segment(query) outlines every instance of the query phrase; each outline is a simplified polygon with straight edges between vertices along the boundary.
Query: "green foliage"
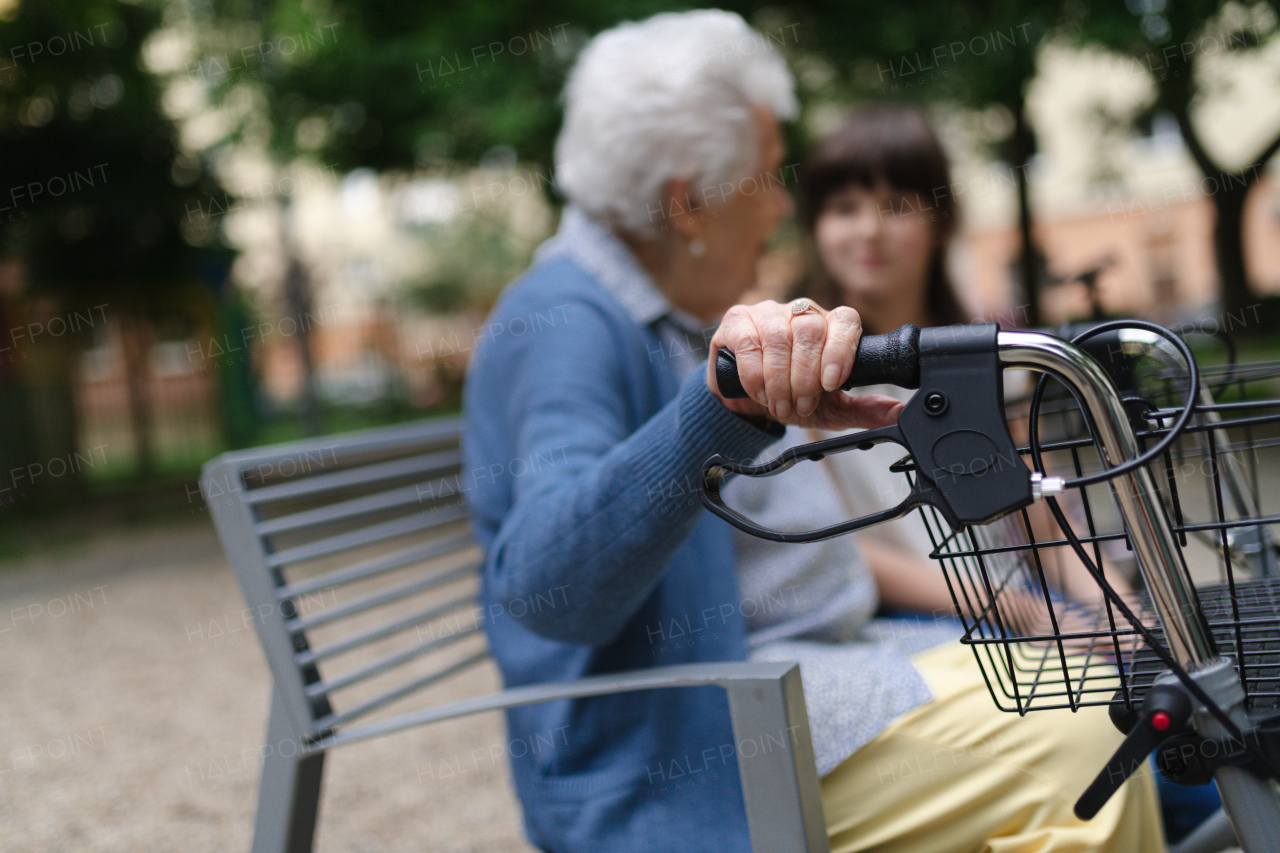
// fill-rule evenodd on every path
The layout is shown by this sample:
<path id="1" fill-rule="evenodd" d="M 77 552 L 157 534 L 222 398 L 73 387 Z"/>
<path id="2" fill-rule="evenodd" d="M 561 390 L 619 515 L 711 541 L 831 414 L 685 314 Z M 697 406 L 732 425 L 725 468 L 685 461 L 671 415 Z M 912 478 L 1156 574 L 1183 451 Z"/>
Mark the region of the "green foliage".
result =
<path id="1" fill-rule="evenodd" d="M 797 6 L 803 49 L 831 61 L 841 88 L 848 95 L 913 100 L 954 100 L 973 107 L 1014 102 L 1035 70 L 1035 50 L 1048 29 L 1058 21 L 1058 5 L 1028 2 L 930 2 L 910 4 L 842 3 L 837 0 L 822 0 Z"/>
<path id="2" fill-rule="evenodd" d="M 204 59 L 248 53 L 251 68 L 207 77 L 218 99 L 227 99 L 238 86 L 258 87 L 264 100 L 271 149 L 285 161 L 304 152 L 341 168 L 409 169 L 451 162 L 474 163 L 494 145 L 513 146 L 521 162 L 548 165 L 561 117 L 559 97 L 576 52 L 592 35 L 623 20 L 690 8 L 691 4 L 658 0 L 617 0 L 607 3 L 561 0 L 532 4 L 503 0 L 472 4 L 404 4 L 390 0 L 348 0 L 342 3 L 311 0 L 214 0 L 209 18 L 196 21 Z M 1018 113 L 1026 84 L 1034 74 L 1037 48 L 1045 35 L 1072 23 L 1078 3 L 931 1 L 906 6 L 859 0 L 795 0 L 774 4 L 738 1 L 715 4 L 742 14 L 786 52 L 799 73 L 805 107 L 875 97 L 933 102 L 948 100 L 980 110 L 996 103 Z M 800 154 L 808 141 L 792 128 L 790 142 Z M 284 56 L 288 38 L 304 42 L 309 46 Z M 247 119 L 241 134 L 254 132 Z"/>
<path id="3" fill-rule="evenodd" d="M 692 4 L 667 0 L 550 0 L 535 4 L 506 0 L 450 4 L 368 0 L 221 0 L 162 7 L 157 0 L 23 0 L 10 20 L 0 21 L 0 44 L 44 43 L 57 34 L 94 33 L 99 42 L 62 55 L 0 59 L 0 192 L 106 163 L 106 184 L 33 205 L 0 229 L 0 244 L 10 253 L 25 245 L 38 261 L 38 274 L 47 280 L 148 274 L 181 268 L 186 250 L 179 233 L 190 205 L 222 195 L 198 159 L 175 157 L 172 129 L 158 109 L 158 88 L 140 60 L 145 38 L 163 22 L 195 40 L 196 59 L 180 77 L 203 90 L 228 121 L 226 141 L 264 146 L 279 164 L 304 156 L 341 169 L 406 170 L 477 161 L 495 145 L 511 146 L 521 162 L 548 166 L 561 116 L 559 98 L 571 62 L 587 39 L 607 26 Z M 907 6 L 860 0 L 791 0 L 770 4 L 741 0 L 718 5 L 741 13 L 764 33 L 785 33 L 779 44 L 798 71 L 805 107 L 842 105 L 861 97 L 953 102 L 978 110 L 999 104 L 1007 116 L 1019 116 L 1040 43 L 1065 36 L 1131 55 L 1136 61 L 1165 63 L 1163 48 L 1193 37 L 1222 9 L 1255 10 L 1211 0 L 1175 4 L 1010 0 L 923 0 Z M 425 304 L 438 308 L 451 304 L 480 274 L 469 269 L 437 271 L 416 289 Z M 1187 103 L 1196 94 L 1189 71 L 1162 86 L 1162 101 Z M 1009 143 L 1001 156 L 1019 163 L 1035 148 L 1032 137 L 1014 141 L 1008 128 L 992 137 Z M 1169 32 L 1154 39 L 1150 14 L 1135 14 L 1125 7 L 1160 9 Z M 799 157 L 807 141 L 793 128 L 790 142 Z"/>
<path id="4" fill-rule="evenodd" d="M 317 151 L 325 162 L 337 162 L 340 168 L 406 169 L 451 160 L 474 161 L 495 143 L 514 144 L 523 160 L 547 163 L 559 120 L 556 103 L 573 56 L 588 35 L 628 17 L 643 17 L 671 5 L 640 0 L 603 4 L 579 2 L 522 3 L 517 0 L 448 4 L 368 0 L 335 4 L 288 0 L 264 4 L 225 0 L 212 3 L 212 18 L 196 22 L 203 36 L 202 52 L 209 56 L 265 53 L 254 45 L 276 45 L 262 56 L 257 80 L 265 89 L 273 150 L 287 158 L 303 151 Z M 231 72 L 216 82 L 222 95 L 247 79 Z M 285 57 L 289 37 L 308 45 Z"/>
<path id="5" fill-rule="evenodd" d="M 162 117 L 156 80 L 142 68 L 142 43 L 160 20 L 161 8 L 153 3 L 126 4 L 109 0 L 18 0 L 0 20 L 0 43 L 8 47 L 0 63 L 0 210 L 0 237 L 0 254 L 27 256 L 32 280 L 42 287 L 74 295 L 92 284 L 94 296 L 126 301 L 139 297 L 152 301 L 168 296 L 159 288 L 139 281 L 184 276 L 190 271 L 191 249 L 179 233 L 187 203 L 199 192 L 213 193 L 217 187 L 196 165 L 177 163 L 174 128 Z M 129 282 L 115 288 L 105 282 Z"/>
<path id="6" fill-rule="evenodd" d="M 408 288 L 409 301 L 432 313 L 445 314 L 476 306 L 487 310 L 504 287 L 514 279 L 530 260 L 529 249 L 519 245 L 512 239 L 512 230 L 504 220 L 490 213 L 477 212 L 451 223 L 427 230 L 426 239 L 437 260 L 423 281 Z"/>
<path id="7" fill-rule="evenodd" d="M 474 4 L 404 4 L 390 0 L 261 0 L 210 0 L 206 17 L 191 21 L 199 43 L 199 75 L 216 103 L 231 106 L 253 103 L 227 138 L 267 146 L 278 164 L 305 155 L 342 169 L 407 170 L 476 163 L 496 145 L 513 148 L 520 162 L 548 167 L 561 118 L 560 94 L 576 53 L 591 36 L 621 21 L 690 8 L 690 4 L 660 0 L 551 0 L 537 4 L 498 0 Z M 1022 116 L 1023 89 L 1035 70 L 1036 50 L 1045 33 L 1062 22 L 1060 7 L 1029 2 L 928 1 L 908 7 L 861 0 L 793 0 L 778 4 L 732 1 L 716 5 L 740 13 L 786 55 L 799 73 L 803 107 L 838 109 L 856 99 L 873 97 L 935 102 L 949 100 L 977 109 L 1002 104 L 1007 116 Z M 481 304 L 511 277 L 502 257 L 493 271 L 489 253 L 472 251 L 460 240 L 454 242 L 465 261 L 439 268 L 411 289 L 416 302 L 438 312 L 463 303 Z M 1035 150 L 1026 122 L 1006 121 L 1007 130 L 991 140 L 1005 145 L 1004 159 L 1023 164 Z M 799 159 L 809 144 L 802 121 L 787 129 L 789 147 Z"/>
<path id="8" fill-rule="evenodd" d="M 1156 85 L 1157 97 L 1151 108 L 1164 108 L 1176 114 L 1185 111 L 1194 97 L 1209 93 L 1202 90 L 1207 81 L 1198 76 L 1197 66 L 1203 57 L 1226 53 L 1251 51 L 1267 43 L 1275 34 L 1280 5 L 1274 0 L 1258 0 L 1244 4 L 1219 0 L 1192 0 L 1180 3 L 1129 3 L 1122 7 L 1116 3 L 1079 1 L 1068 5 L 1075 12 L 1062 33 L 1079 43 L 1103 48 L 1130 59 L 1134 72 L 1148 74 Z"/>
<path id="9" fill-rule="evenodd" d="M 431 313 L 443 314 L 461 311 L 468 303 L 468 289 L 465 281 L 458 278 L 448 278 L 440 276 L 410 287 L 408 293 L 411 302 Z"/>

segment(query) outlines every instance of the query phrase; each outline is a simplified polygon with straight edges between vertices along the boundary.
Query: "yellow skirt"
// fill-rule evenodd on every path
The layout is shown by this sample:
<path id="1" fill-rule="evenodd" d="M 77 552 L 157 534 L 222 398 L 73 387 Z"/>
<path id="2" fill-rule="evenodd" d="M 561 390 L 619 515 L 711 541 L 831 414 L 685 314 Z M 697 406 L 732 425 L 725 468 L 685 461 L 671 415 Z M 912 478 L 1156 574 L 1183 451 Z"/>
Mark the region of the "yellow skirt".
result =
<path id="1" fill-rule="evenodd" d="M 896 719 L 887 729 L 821 780 L 822 796 L 833 853 L 857 851 L 898 851 L 914 853 L 1044 853 L 1048 851 L 1111 851 L 1129 853 L 1164 850 L 1165 845 L 1155 783 L 1147 763 L 1129 779 L 1092 821 L 1080 822 L 1072 812 L 1075 801 L 1107 761 L 1122 740 L 1103 707 L 1031 713 L 1024 717 L 996 709 L 971 650 L 955 642 L 918 655 L 913 661 L 936 698 Z"/>

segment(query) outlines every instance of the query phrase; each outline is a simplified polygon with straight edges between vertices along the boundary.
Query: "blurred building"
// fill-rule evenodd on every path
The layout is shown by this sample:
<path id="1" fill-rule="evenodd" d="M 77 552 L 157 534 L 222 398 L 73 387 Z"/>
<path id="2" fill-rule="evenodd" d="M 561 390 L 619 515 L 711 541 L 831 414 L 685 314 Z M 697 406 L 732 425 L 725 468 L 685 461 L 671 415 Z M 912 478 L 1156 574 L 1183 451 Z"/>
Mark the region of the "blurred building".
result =
<path id="1" fill-rule="evenodd" d="M 286 211 L 264 204 L 227 220 L 226 234 L 241 252 L 235 275 L 260 296 L 261 312 L 269 319 L 257 341 L 265 393 L 280 406 L 297 399 L 304 379 L 296 351 L 296 329 L 307 326 L 317 367 L 317 391 L 324 402 L 340 405 L 365 405 L 394 398 L 415 408 L 430 407 L 456 391 L 470 352 L 484 331 L 484 316 L 503 286 L 518 274 L 534 248 L 553 228 L 553 213 L 544 193 L 548 178 L 505 159 L 477 169 L 414 175 L 379 175 L 366 169 L 298 188 Z M 285 263 L 281 228 L 307 269 L 312 309 L 305 317 L 292 317 L 278 296 Z"/>
<path id="2" fill-rule="evenodd" d="M 1070 278 L 1110 259 L 1112 263 L 1097 279 L 1100 302 L 1107 313 L 1129 313 L 1172 324 L 1215 312 L 1218 283 L 1212 237 L 1216 215 L 1211 196 L 1220 189 L 1214 179 L 1204 177 L 1187 152 L 1172 116 L 1157 113 L 1144 133 L 1133 135 L 1128 119 L 1153 97 L 1153 81 L 1132 63 L 1102 54 L 1050 46 L 1041 51 L 1040 71 L 1027 97 L 1041 152 L 1029 168 L 1037 243 L 1046 256 L 1049 277 Z M 976 309 L 992 314 L 1020 302 L 1016 265 L 1019 248 L 1014 174 L 1006 165 L 984 162 L 959 145 L 957 188 L 964 214 L 964 241 L 957 258 L 959 277 Z M 1203 72 L 1233 83 L 1194 115 L 1206 147 L 1219 163 L 1243 169 L 1280 131 L 1280 103 L 1273 91 L 1280 46 L 1277 42 L 1263 54 L 1214 62 L 1205 57 Z M 1245 253 L 1250 281 L 1259 295 L 1280 293 L 1280 157 L 1259 171 L 1243 218 Z M 1087 316 L 1091 307 L 1085 286 L 1079 283 L 1045 290 L 1042 308 L 1048 322 Z"/>

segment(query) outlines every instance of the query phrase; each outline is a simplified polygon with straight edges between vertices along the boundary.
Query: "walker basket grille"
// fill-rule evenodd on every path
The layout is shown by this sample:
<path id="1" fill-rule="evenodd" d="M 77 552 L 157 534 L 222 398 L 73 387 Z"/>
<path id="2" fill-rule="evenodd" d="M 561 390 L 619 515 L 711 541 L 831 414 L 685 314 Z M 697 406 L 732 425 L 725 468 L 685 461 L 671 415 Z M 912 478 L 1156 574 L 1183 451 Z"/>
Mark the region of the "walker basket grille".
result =
<path id="1" fill-rule="evenodd" d="M 921 509 L 935 548 L 931 556 L 942 565 L 964 633 L 962 641 L 972 647 L 996 704 L 1007 712 L 1139 702 L 1164 665 L 1118 608 L 1105 598 L 1084 570 L 1046 507 L 1038 504 L 989 525 L 952 530 L 933 508 Z M 1251 710 L 1280 711 L 1280 530 L 1280 362 L 1202 368 L 1198 410 L 1186 429 L 1150 471 L 1199 594 L 1201 606 L 1219 646 L 1240 667 Z M 1107 483 L 1069 489 L 1058 501 L 1075 534 L 1097 565 L 1106 565 L 1108 576 L 1129 576 L 1135 590 L 1125 596 L 1143 623 L 1162 644 L 1164 631 L 1141 586 L 1123 524 Z M 1101 470 L 1101 461 L 1074 400 L 1051 382 L 1041 408 L 1039 441 L 1048 474 L 1070 477 Z M 1133 391 L 1122 394 L 1143 450 L 1155 443 L 1181 412 L 1187 385 L 1185 371 L 1148 370 Z M 1027 400 L 1009 404 L 1011 423 L 1025 422 Z M 913 465 L 908 461 L 894 468 L 911 478 Z"/>

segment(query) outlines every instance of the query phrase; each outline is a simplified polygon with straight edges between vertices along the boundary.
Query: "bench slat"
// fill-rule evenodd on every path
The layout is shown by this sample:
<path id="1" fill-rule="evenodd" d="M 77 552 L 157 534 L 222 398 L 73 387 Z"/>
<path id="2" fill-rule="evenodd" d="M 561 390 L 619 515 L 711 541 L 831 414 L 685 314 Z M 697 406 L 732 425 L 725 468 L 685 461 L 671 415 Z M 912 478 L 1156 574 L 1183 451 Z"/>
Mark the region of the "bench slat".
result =
<path id="1" fill-rule="evenodd" d="M 474 545 L 470 534 L 464 532 L 452 537 L 402 549 L 387 555 L 372 558 L 350 566 L 280 587 L 277 592 L 277 597 L 282 600 L 355 581 L 368 579 L 388 571 L 454 551 L 466 550 Z"/>
<path id="2" fill-rule="evenodd" d="M 225 453 L 219 458 L 235 460 L 237 467 L 243 470 L 265 467 L 279 469 L 281 461 L 288 460 L 296 463 L 318 453 L 331 455 L 337 464 L 345 464 L 354 458 L 367 457 L 372 454 L 404 456 L 429 447 L 458 446 L 463 422 L 462 416 L 453 415 L 387 427 L 373 427 L 339 435 L 300 439 L 293 441 Z"/>
<path id="3" fill-rule="evenodd" d="M 474 654 L 457 662 L 442 670 L 411 682 L 400 688 L 341 713 L 329 715 L 320 721 L 319 726 L 322 731 L 329 730 L 359 717 L 431 684 L 470 668 L 489 659 L 488 650 Z"/>
<path id="4" fill-rule="evenodd" d="M 357 598 L 349 602 L 286 620 L 286 626 L 291 633 L 296 634 L 333 621 L 351 616 L 432 588 L 465 578 L 477 576 L 477 565 L 468 564 Z"/>
<path id="5" fill-rule="evenodd" d="M 362 514 L 423 503 L 422 487 L 429 484 L 433 489 L 429 499 L 434 499 L 436 484 L 447 484 L 447 475 L 424 483 L 417 483 L 340 502 L 259 522 L 255 526 L 255 532 L 259 535 L 271 535 L 339 521 Z"/>
<path id="6" fill-rule="evenodd" d="M 458 608 L 454 601 L 420 612 L 331 644 L 299 653 L 296 657 L 299 665 L 306 666 L 335 655 L 352 650 L 368 643 L 378 640 L 439 617 Z M 468 600 L 473 602 L 477 599 L 473 597 Z"/>
<path id="7" fill-rule="evenodd" d="M 226 454 L 207 468 L 202 487 L 207 494 L 238 505 L 233 511 L 218 504 L 219 524 L 253 545 L 242 552 L 258 565 L 236 564 L 247 596 L 268 594 L 276 603 L 270 625 L 263 624 L 264 646 L 285 653 L 283 660 L 272 659 L 273 670 L 286 665 L 293 673 L 277 678 L 296 696 L 289 713 L 313 732 L 319 718 L 347 721 L 486 659 L 487 651 L 471 655 L 468 636 L 483 636 L 482 621 L 461 617 L 477 604 L 480 552 L 465 525 L 469 514 L 462 498 L 461 418 L 429 422 Z M 328 694 L 352 686 L 357 708 L 330 708 Z M 461 641 L 466 660 L 459 662 L 425 656 Z M 345 653 L 379 649 L 374 655 L 361 655 L 327 680 L 316 681 L 344 662 Z M 307 596 L 324 590 L 332 606 L 309 611 Z M 397 677 L 390 669 L 419 663 Z"/>
<path id="8" fill-rule="evenodd" d="M 345 489 L 391 479 L 398 479 L 417 474 L 459 468 L 462 462 L 460 449 L 455 448 L 447 450 L 354 467 L 330 473 L 298 478 L 285 482 L 246 491 L 243 498 L 247 503 L 258 504 L 302 497 Z M 252 470 L 252 465 L 240 470 Z"/>
<path id="9" fill-rule="evenodd" d="M 351 670 L 336 678 L 317 681 L 307 685 L 305 690 L 309 698 L 315 699 L 352 685 L 410 661 L 416 657 L 448 646 L 479 632 L 480 628 L 476 625 L 462 630 L 457 633 L 387 655 L 363 667 Z"/>
<path id="10" fill-rule="evenodd" d="M 268 567 L 281 567 L 287 564 L 329 555 L 338 552 L 422 530 L 426 530 L 466 518 L 466 506 L 459 502 L 421 513 L 417 513 L 331 537 L 314 541 L 300 546 L 269 554 L 267 558 Z"/>

